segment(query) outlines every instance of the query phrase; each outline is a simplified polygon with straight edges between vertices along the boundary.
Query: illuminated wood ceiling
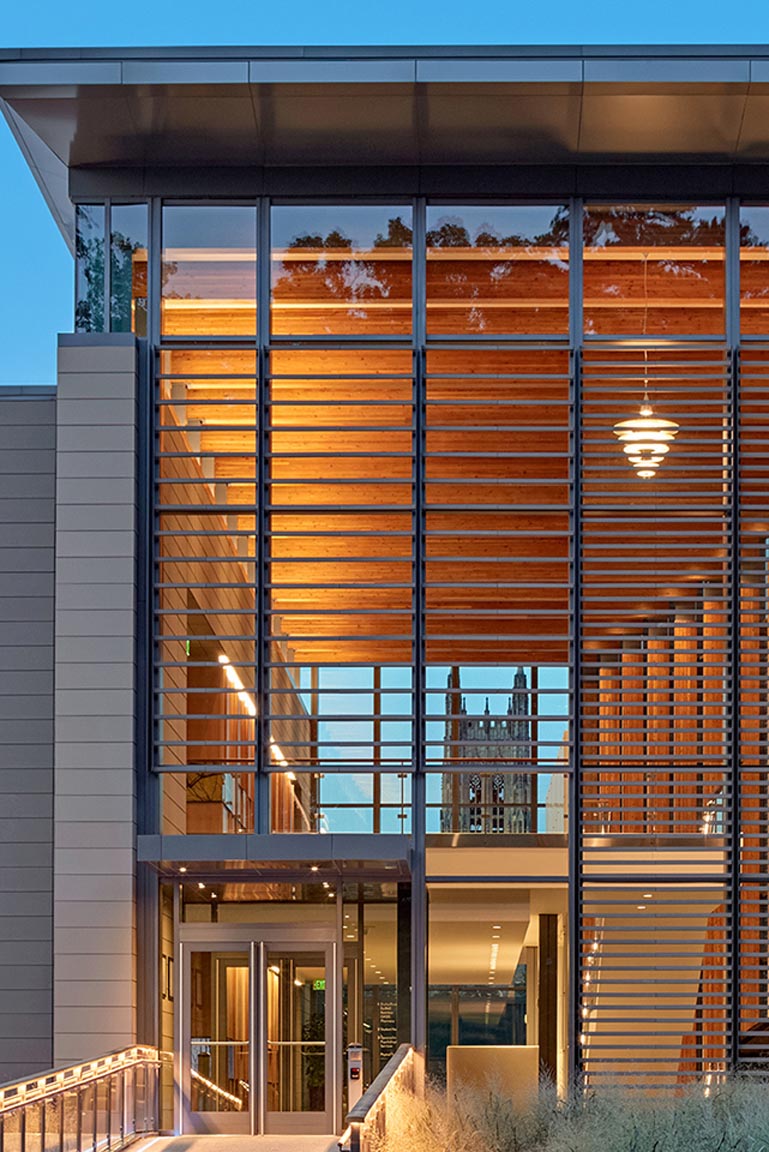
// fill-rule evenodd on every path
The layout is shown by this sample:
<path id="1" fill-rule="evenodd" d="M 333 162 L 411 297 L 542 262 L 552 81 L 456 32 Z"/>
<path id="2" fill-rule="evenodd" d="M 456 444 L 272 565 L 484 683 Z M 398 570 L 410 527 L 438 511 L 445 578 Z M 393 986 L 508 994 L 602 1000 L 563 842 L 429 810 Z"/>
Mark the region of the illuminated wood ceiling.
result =
<path id="1" fill-rule="evenodd" d="M 428 658 L 438 663 L 567 662 L 569 623 L 569 401 L 566 352 L 557 350 L 482 351 L 476 347 L 431 353 L 425 415 L 425 601 Z M 414 410 L 408 350 L 291 350 L 275 354 L 270 392 L 269 499 L 271 605 L 278 635 L 297 661 L 411 662 Z M 725 573 L 729 549 L 723 521 L 725 429 L 723 377 L 708 367 L 708 390 L 699 389 L 695 353 L 681 354 L 680 364 L 651 370 L 658 401 L 680 423 L 681 433 L 652 486 L 637 480 L 612 433 L 613 423 L 631 413 L 643 392 L 637 349 L 628 364 L 606 368 L 597 353 L 597 390 L 585 412 L 585 575 L 605 604 L 592 604 L 593 627 L 607 634 L 637 634 L 644 622 L 665 620 L 702 583 Z M 247 554 L 254 556 L 256 444 L 254 384 L 225 377 L 219 380 L 187 380 L 184 419 L 199 428 L 199 453 L 213 457 L 213 485 L 199 489 L 208 501 L 224 499 L 234 512 L 214 518 L 248 534 Z M 212 372 L 211 353 L 181 351 L 170 354 L 177 379 Z M 607 533 L 614 565 L 606 572 Z M 591 536 L 592 508 L 600 518 Z M 622 603 L 623 584 L 632 590 Z"/>

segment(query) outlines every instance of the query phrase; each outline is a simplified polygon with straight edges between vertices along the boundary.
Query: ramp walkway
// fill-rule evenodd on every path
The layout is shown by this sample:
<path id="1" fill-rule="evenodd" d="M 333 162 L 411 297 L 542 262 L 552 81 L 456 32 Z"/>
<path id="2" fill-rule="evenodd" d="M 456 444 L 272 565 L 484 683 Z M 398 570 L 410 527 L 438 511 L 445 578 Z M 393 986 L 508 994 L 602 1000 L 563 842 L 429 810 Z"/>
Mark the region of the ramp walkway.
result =
<path id="1" fill-rule="evenodd" d="M 188 1135 L 150 1138 L 134 1145 L 135 1152 L 339 1152 L 338 1136 L 330 1135 L 265 1135 L 261 1136 L 239 1135 Z"/>

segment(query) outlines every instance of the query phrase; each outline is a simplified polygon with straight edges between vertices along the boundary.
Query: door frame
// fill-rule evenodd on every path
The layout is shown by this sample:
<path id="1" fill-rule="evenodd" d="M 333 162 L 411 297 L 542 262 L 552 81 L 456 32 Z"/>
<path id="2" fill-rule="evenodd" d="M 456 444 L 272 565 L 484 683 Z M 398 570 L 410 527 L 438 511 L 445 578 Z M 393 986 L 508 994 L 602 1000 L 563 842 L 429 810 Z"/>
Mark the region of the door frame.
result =
<path id="1" fill-rule="evenodd" d="M 341 1118 L 342 958 L 336 924 L 272 923 L 191 923 L 178 925 L 179 961 L 176 965 L 175 997 L 178 1010 L 175 1014 L 174 1091 L 175 1127 L 180 1134 L 193 1134 L 201 1130 L 193 1124 L 193 1114 L 190 1109 L 190 1004 L 190 956 L 193 951 L 243 951 L 249 954 L 249 1014 L 251 1025 L 249 1060 L 251 1091 L 249 1095 L 250 1105 L 247 1113 L 211 1113 L 212 1121 L 203 1131 L 255 1135 L 264 1134 L 268 1120 L 266 1109 L 266 1062 L 260 1057 L 266 1046 L 265 991 L 265 959 L 268 948 L 284 948 L 288 951 L 326 950 L 327 976 L 327 1067 L 331 1072 L 327 1085 L 325 1114 L 332 1133 L 338 1130 Z M 301 1113 L 286 1113 L 286 1127 L 279 1125 L 280 1130 L 299 1134 L 312 1130 L 300 1124 Z M 222 1117 L 221 1125 L 212 1118 Z"/>
<path id="2" fill-rule="evenodd" d="M 336 1019 L 340 1014 L 335 975 L 336 965 L 336 940 L 328 940 L 311 943 L 287 942 L 282 937 L 273 941 L 262 940 L 256 946 L 255 955 L 257 978 L 257 996 L 258 1052 L 265 1053 L 268 1041 L 266 1003 L 268 954 L 271 949 L 285 954 L 315 952 L 323 954 L 326 984 L 325 995 L 325 1107 L 323 1112 L 269 1112 L 267 1108 L 267 1059 L 262 1060 L 261 1068 L 257 1068 L 258 1080 L 257 1103 L 258 1110 L 257 1125 L 259 1131 L 269 1134 L 326 1134 L 337 1131 L 335 1122 L 337 1114 L 335 1095 L 335 1082 L 338 1078 L 338 1058 L 334 1038 Z M 318 1130 L 318 1122 L 322 1115 L 322 1127 Z"/>

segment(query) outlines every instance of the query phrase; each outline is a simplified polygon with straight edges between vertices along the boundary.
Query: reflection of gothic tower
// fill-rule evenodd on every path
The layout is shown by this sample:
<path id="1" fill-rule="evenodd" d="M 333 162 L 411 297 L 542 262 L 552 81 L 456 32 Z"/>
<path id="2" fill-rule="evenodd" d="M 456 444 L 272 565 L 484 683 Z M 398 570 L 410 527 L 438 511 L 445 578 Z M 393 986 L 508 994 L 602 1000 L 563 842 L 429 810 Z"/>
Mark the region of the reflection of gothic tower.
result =
<path id="1" fill-rule="evenodd" d="M 529 773 L 511 771 L 513 767 L 532 760 L 528 681 L 524 669 L 518 668 L 505 717 L 491 716 L 488 696 L 483 716 L 468 716 L 465 698 L 460 696 L 459 669 L 454 667 L 447 682 L 444 756 L 447 763 L 479 762 L 479 771 L 445 772 L 442 781 L 441 831 L 496 833 L 522 833 L 532 830 L 532 779 Z"/>

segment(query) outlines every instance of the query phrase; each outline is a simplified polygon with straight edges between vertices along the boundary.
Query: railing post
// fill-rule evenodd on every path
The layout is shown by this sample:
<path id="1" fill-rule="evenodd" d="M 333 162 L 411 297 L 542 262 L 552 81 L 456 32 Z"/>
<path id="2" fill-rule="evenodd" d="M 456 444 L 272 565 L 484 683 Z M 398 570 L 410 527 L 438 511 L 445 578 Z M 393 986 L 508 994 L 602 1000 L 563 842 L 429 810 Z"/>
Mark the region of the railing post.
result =
<path id="1" fill-rule="evenodd" d="M 153 1086 L 153 1105 L 152 1130 L 159 1130 L 160 1104 L 160 1062 L 152 1064 Z"/>
<path id="2" fill-rule="evenodd" d="M 26 1119 L 27 1109 L 26 1105 L 23 1105 L 20 1111 L 19 1131 L 20 1141 L 20 1148 L 21 1152 L 26 1152 Z"/>
<path id="3" fill-rule="evenodd" d="M 120 1145 L 124 1143 L 126 1135 L 125 1118 L 125 1094 L 126 1070 L 124 1066 L 120 1073 L 118 1083 L 119 1094 L 118 1101 L 119 1131 Z"/>
<path id="4" fill-rule="evenodd" d="M 83 1094 L 82 1089 L 79 1085 L 76 1090 L 76 1152 L 82 1152 L 82 1098 Z"/>

